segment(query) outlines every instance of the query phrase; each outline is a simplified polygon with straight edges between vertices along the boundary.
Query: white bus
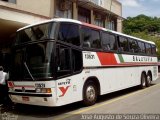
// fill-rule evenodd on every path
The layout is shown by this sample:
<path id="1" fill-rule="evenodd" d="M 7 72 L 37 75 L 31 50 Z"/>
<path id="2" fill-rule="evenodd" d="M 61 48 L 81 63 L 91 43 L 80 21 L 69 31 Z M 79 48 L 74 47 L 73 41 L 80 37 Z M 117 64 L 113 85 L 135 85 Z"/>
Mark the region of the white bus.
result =
<path id="1" fill-rule="evenodd" d="M 15 45 L 12 51 L 13 51 L 12 67 L 10 73 L 10 80 L 8 81 L 9 95 L 12 101 L 16 103 L 44 106 L 61 106 L 75 102 L 82 101 L 87 105 L 94 105 L 98 96 L 135 86 L 140 86 L 143 88 L 150 86 L 151 82 L 157 79 L 158 74 L 158 70 L 156 52 L 156 47 L 154 43 L 120 33 L 108 30 L 100 27 L 74 20 L 58 18 L 47 21 L 27 26 L 18 30 L 17 33 L 17 37 Z"/>

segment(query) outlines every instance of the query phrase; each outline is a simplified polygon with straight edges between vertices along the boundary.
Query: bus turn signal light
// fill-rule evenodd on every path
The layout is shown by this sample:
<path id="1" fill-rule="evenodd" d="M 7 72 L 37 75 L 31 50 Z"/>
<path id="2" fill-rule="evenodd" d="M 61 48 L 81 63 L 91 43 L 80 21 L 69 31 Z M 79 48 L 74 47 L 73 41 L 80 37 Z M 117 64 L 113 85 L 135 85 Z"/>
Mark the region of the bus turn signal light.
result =
<path id="1" fill-rule="evenodd" d="M 51 91 L 52 93 L 51 88 L 37 88 L 36 91 L 36 93 L 51 93 Z"/>

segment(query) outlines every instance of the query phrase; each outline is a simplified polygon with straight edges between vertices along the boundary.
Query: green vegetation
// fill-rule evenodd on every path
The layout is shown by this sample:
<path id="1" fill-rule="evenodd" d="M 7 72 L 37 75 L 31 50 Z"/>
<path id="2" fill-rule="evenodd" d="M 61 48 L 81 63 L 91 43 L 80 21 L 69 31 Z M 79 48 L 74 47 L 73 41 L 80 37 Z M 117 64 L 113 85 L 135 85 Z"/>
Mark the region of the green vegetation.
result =
<path id="1" fill-rule="evenodd" d="M 125 20 L 123 22 L 123 33 L 127 34 L 140 38 L 150 41 L 152 41 L 156 43 L 158 51 L 157 52 L 159 59 L 160 57 L 160 18 L 155 17 L 151 17 L 143 15 L 139 15 L 135 17 L 129 17 Z"/>

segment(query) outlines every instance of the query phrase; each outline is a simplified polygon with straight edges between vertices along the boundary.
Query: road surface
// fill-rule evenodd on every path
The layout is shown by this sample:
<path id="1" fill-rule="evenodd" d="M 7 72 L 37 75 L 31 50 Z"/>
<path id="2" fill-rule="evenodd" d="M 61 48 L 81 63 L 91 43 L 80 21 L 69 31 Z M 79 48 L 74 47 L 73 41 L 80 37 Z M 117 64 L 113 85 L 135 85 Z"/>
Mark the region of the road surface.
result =
<path id="1" fill-rule="evenodd" d="M 12 120 L 65 120 L 63 119 L 70 120 L 77 120 L 82 119 L 80 120 L 96 119 L 100 120 L 103 116 L 104 118 L 102 119 L 120 119 L 124 119 L 128 118 L 132 119 L 136 117 L 140 117 L 144 120 L 144 115 L 148 115 L 149 117 L 153 117 L 156 119 L 160 118 L 160 78 L 153 82 L 151 87 L 144 89 L 140 89 L 137 87 L 135 87 L 124 90 L 106 95 L 100 97 L 95 105 L 88 107 L 83 106 L 80 102 L 69 105 L 68 105 L 61 107 L 57 107 L 53 108 L 43 107 L 24 105 L 13 105 L 11 108 L 11 105 L 5 105 L 0 107 L 0 114 L 1 112 L 0 120 L 6 118 L 12 118 Z M 130 114 L 134 114 L 134 116 L 129 116 Z M 11 119 L 6 119 L 9 120 Z"/>

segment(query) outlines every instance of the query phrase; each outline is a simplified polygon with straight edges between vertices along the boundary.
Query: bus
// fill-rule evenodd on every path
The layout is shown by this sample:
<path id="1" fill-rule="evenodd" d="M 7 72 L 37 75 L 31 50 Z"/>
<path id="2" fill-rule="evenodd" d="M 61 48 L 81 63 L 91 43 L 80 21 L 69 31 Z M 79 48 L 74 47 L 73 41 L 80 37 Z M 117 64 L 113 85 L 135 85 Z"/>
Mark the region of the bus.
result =
<path id="1" fill-rule="evenodd" d="M 81 101 L 87 106 L 95 104 L 98 96 L 121 90 L 135 86 L 140 86 L 142 89 L 150 86 L 152 81 L 156 80 L 158 75 L 158 71 L 156 51 L 156 47 L 155 43 L 113 31 L 93 25 L 75 20 L 62 18 L 57 18 L 46 21 L 45 21 L 24 27 L 17 30 L 17 35 L 15 44 L 12 50 L 12 60 L 10 74 L 9 72 L 10 78 L 8 81 L 9 93 L 11 100 L 15 103 L 34 105 L 51 107 L 69 104 L 76 102 Z"/>

